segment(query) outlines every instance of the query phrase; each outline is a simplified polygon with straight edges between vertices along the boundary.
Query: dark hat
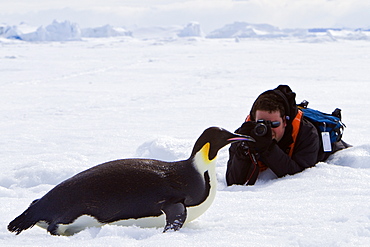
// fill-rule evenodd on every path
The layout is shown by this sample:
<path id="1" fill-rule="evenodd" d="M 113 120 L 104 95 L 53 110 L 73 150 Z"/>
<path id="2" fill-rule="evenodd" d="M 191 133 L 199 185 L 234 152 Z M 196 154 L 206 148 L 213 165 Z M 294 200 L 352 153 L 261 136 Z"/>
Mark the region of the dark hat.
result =
<path id="1" fill-rule="evenodd" d="M 287 121 L 290 122 L 294 119 L 297 113 L 297 108 L 295 99 L 296 95 L 291 89 L 288 85 L 279 85 L 278 87 L 272 90 L 268 90 L 259 95 L 252 107 L 252 109 L 258 98 L 262 96 L 266 96 L 268 94 L 274 94 L 278 96 L 279 102 L 281 102 L 284 107 L 285 111 L 285 115 L 287 116 Z M 252 117 L 252 120 L 255 120 L 251 110 L 250 116 Z"/>

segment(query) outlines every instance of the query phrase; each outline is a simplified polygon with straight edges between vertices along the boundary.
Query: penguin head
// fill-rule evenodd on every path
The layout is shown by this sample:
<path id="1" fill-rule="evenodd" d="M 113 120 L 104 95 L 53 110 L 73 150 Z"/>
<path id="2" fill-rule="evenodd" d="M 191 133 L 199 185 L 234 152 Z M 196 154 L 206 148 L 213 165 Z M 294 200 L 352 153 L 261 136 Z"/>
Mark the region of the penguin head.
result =
<path id="1" fill-rule="evenodd" d="M 193 157 L 199 152 L 201 152 L 203 156 L 205 161 L 212 161 L 216 157 L 219 150 L 228 144 L 235 142 L 243 141 L 256 142 L 252 137 L 238 134 L 232 133 L 222 128 L 216 127 L 210 127 L 205 130 L 200 136 L 194 145 L 191 157 Z"/>

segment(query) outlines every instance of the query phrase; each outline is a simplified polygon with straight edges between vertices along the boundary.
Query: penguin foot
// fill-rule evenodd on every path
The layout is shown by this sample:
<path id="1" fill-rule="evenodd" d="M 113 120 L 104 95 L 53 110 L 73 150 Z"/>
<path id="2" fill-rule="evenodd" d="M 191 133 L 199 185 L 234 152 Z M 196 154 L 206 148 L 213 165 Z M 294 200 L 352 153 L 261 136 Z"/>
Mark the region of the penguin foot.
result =
<path id="1" fill-rule="evenodd" d="M 163 211 L 166 215 L 166 225 L 163 231 L 163 233 L 169 231 L 167 230 L 172 230 L 176 231 L 180 229 L 183 225 L 186 219 L 187 215 L 186 206 L 182 203 L 174 203 L 176 204 L 172 204 L 166 205 L 163 209 Z"/>
<path id="2" fill-rule="evenodd" d="M 56 223 L 52 223 L 47 227 L 47 231 L 52 235 L 53 235 L 57 236 L 61 234 L 58 233 L 58 225 Z"/>
<path id="3" fill-rule="evenodd" d="M 183 226 L 183 222 L 179 221 L 180 220 L 176 220 L 172 223 L 167 223 L 164 229 L 163 233 L 168 231 L 169 230 L 177 231 Z"/>

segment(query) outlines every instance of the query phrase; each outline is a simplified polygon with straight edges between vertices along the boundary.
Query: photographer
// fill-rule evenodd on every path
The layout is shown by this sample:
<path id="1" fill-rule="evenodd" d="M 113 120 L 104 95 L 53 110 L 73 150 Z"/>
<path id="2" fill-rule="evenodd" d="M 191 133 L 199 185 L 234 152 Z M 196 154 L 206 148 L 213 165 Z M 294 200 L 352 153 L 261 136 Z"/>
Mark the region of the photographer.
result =
<path id="1" fill-rule="evenodd" d="M 252 136 L 257 141 L 253 144 L 247 143 L 236 143 L 232 144 L 229 150 L 229 158 L 227 166 L 226 179 L 228 185 L 237 184 L 253 185 L 257 179 L 260 173 L 268 173 L 272 171 L 275 177 L 282 177 L 288 174 L 291 175 L 302 171 L 307 168 L 315 165 L 318 159 L 319 145 L 319 136 L 315 127 L 309 122 L 302 118 L 302 114 L 298 111 L 295 100 L 295 94 L 287 85 L 281 85 L 273 90 L 269 90 L 263 93 L 257 98 L 252 107 L 250 114 L 240 128 L 235 131 L 238 133 Z"/>

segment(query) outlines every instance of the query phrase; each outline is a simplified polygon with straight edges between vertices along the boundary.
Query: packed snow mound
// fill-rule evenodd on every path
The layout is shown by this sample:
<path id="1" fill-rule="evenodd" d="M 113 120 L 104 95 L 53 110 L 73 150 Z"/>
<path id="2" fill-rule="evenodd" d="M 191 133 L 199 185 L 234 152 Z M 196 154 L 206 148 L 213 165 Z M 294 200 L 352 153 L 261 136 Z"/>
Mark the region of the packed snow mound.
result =
<path id="1" fill-rule="evenodd" d="M 181 37 L 203 37 L 204 35 L 204 34 L 199 23 L 195 22 L 191 22 L 182 30 L 178 33 L 178 36 Z"/>
<path id="2" fill-rule="evenodd" d="M 93 164 L 87 162 L 85 158 L 79 154 L 73 153 L 64 153 L 56 159 L 55 155 L 50 153 L 51 154 L 36 154 L 28 158 L 26 162 L 21 166 L 16 167 L 11 170 L 2 172 L 0 175 L 0 189 L 9 189 L 14 187 L 27 188 L 37 187 L 41 184 L 51 185 L 55 185 L 76 174 L 81 171 L 91 167 Z"/>
<path id="3" fill-rule="evenodd" d="M 338 152 L 330 157 L 328 161 L 329 164 L 333 164 L 341 166 L 345 166 L 355 168 L 370 168 L 370 146 L 368 143 L 367 145 L 363 145 L 356 147 L 349 148 Z"/>
<path id="4" fill-rule="evenodd" d="M 171 137 L 158 137 L 158 138 L 144 143 L 139 146 L 136 151 L 136 156 L 144 158 L 148 158 L 161 160 L 166 161 L 173 161 L 184 160 L 190 157 L 190 154 L 194 143 L 190 141 L 176 139 Z"/>

